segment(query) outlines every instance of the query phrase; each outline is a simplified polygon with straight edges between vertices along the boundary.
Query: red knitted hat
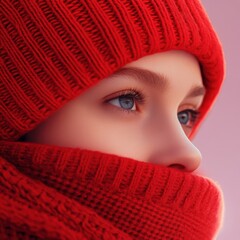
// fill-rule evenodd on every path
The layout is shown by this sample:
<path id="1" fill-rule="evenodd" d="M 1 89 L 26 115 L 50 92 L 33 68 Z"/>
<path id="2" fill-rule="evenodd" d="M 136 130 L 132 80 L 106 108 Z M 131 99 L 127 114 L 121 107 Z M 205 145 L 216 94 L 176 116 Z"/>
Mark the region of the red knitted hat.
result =
<path id="1" fill-rule="evenodd" d="M 193 132 L 194 135 L 197 128 L 211 106 L 220 89 L 224 75 L 224 63 L 221 45 L 201 4 L 198 0 L 108 0 L 101 1 L 97 0 L 86 1 L 80 0 L 23 0 L 15 1 L 5 0 L 0 3 L 0 57 L 0 127 L 0 140 L 16 140 L 27 132 L 34 128 L 66 103 L 78 95 L 84 90 L 94 85 L 128 63 L 150 54 L 171 50 L 184 50 L 196 56 L 201 66 L 204 84 L 207 88 L 207 92 L 200 110 L 202 114 Z"/>

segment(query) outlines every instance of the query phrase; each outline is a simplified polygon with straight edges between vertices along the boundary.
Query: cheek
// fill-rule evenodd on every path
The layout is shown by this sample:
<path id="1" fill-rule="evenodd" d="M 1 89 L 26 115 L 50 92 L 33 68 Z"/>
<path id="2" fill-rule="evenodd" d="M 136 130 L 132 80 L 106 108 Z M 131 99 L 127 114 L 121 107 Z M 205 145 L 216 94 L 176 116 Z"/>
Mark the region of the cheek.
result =
<path id="1" fill-rule="evenodd" d="M 104 109 L 100 111 L 92 109 L 94 111 L 87 111 L 89 110 L 81 107 L 81 113 L 78 122 L 75 122 L 75 128 L 71 135 L 71 147 L 80 147 L 78 148 L 93 150 L 122 156 L 140 160 L 144 160 L 145 158 L 147 147 L 143 140 L 144 140 L 143 135 L 144 137 L 143 129 L 139 122 L 135 120 L 128 121 L 114 114 L 114 117 L 110 112 L 106 113 Z"/>
<path id="2" fill-rule="evenodd" d="M 92 150 L 102 151 L 107 153 L 118 154 L 123 155 L 124 152 L 129 153 L 133 148 L 132 144 L 136 142 L 136 138 L 131 140 L 132 137 L 137 135 L 136 129 L 132 129 L 130 125 L 126 124 L 122 121 L 117 121 L 107 115 L 101 113 L 97 114 L 92 114 L 86 111 L 87 112 L 82 112 L 83 114 L 76 125 L 75 131 L 73 132 L 72 136 L 74 135 L 73 141 L 76 147 L 84 148 Z"/>
<path id="3" fill-rule="evenodd" d="M 36 128 L 27 134 L 26 139 L 27 141 L 41 143 L 45 144 L 49 144 L 61 146 L 70 146 L 71 140 L 71 135 L 73 131 L 74 133 L 75 124 L 71 124 L 71 120 L 70 116 L 67 115 L 64 109 L 55 113 L 54 115 L 50 117 Z"/>

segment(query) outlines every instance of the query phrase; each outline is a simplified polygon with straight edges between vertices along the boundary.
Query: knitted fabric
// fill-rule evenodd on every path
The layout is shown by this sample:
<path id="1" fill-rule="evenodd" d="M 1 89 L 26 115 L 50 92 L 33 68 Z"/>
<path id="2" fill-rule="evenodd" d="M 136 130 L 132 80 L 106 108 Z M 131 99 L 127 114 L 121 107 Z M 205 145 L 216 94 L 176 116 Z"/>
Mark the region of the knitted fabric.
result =
<path id="1" fill-rule="evenodd" d="M 217 233 L 221 223 L 221 192 L 213 182 L 205 178 L 161 166 L 103 153 L 72 148 L 17 142 L 19 138 L 42 122 L 72 99 L 128 63 L 151 54 L 172 50 L 183 50 L 196 56 L 202 71 L 203 82 L 207 91 L 200 109 L 201 114 L 190 137 L 194 135 L 200 123 L 210 109 L 220 89 L 224 75 L 224 63 L 221 45 L 200 2 L 195 0 L 27 0 L 0 0 L 0 181 L 0 239 L 114 239 L 170 239 L 203 240 L 212 239 Z"/>
<path id="2" fill-rule="evenodd" d="M 204 84 L 207 88 L 207 92 L 200 110 L 201 114 L 199 120 L 192 133 L 193 135 L 212 104 L 221 87 L 224 71 L 223 55 L 220 43 L 200 2 L 196 0 L 93 0 L 89 1 L 83 0 L 13 0 L 15 1 L 5 0 L 0 2 L 0 92 L 0 140 L 16 140 L 27 132 L 34 128 L 70 100 L 79 95 L 83 91 L 97 83 L 128 63 L 150 54 L 171 50 L 184 50 L 196 56 L 201 66 Z"/>
<path id="3" fill-rule="evenodd" d="M 222 201 L 221 194 L 215 184 L 206 178 L 153 164 L 147 163 L 103 153 L 78 149 L 28 143 L 9 143 L 1 142 L 0 150 L 3 154 L 0 160 L 0 182 L 0 227 L 1 239 L 104 239 L 109 240 L 114 239 L 171 240 L 211 240 L 216 234 L 221 221 Z"/>

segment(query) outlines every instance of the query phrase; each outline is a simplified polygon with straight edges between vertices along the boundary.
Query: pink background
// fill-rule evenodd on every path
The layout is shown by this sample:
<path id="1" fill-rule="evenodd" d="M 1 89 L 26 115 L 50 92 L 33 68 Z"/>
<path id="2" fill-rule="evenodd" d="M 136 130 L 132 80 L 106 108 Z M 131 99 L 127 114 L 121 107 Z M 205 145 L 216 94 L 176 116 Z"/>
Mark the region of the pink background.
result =
<path id="1" fill-rule="evenodd" d="M 217 240 L 240 239 L 240 139 L 239 141 L 240 133 L 240 65 L 240 0 L 219 0 L 215 1 L 211 0 L 201 0 L 222 42 L 225 54 L 227 71 L 224 85 L 215 105 L 195 138 L 194 142 L 201 152 L 203 157 L 200 171 L 216 181 L 222 188 L 225 200 L 225 212 L 224 225 L 218 236 Z"/>

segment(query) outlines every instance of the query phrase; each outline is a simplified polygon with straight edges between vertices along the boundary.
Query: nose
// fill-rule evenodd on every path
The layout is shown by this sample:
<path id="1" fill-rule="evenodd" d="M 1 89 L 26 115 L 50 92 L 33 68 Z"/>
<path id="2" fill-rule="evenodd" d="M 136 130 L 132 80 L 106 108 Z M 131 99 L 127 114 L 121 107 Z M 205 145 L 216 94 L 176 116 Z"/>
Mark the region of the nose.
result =
<path id="1" fill-rule="evenodd" d="M 157 164 L 166 166 L 172 168 L 178 169 L 182 171 L 188 172 L 192 172 L 196 170 L 199 166 L 202 158 L 200 151 L 196 148 L 186 135 L 180 126 L 181 129 L 176 132 L 175 130 L 174 134 L 169 134 L 165 135 L 164 144 L 158 144 L 162 146 L 155 147 L 157 150 L 151 156 L 148 162 L 156 163 Z"/>
<path id="2" fill-rule="evenodd" d="M 187 146 L 185 145 L 173 147 L 167 149 L 161 150 L 161 152 L 154 155 L 149 162 L 155 163 L 166 166 L 168 167 L 177 169 L 188 172 L 192 172 L 196 170 L 199 166 L 201 161 L 201 154 L 199 150 L 192 144 L 191 143 Z"/>

